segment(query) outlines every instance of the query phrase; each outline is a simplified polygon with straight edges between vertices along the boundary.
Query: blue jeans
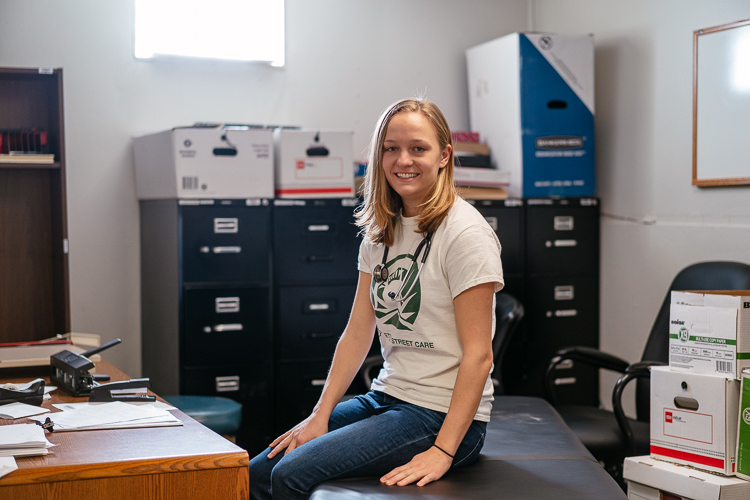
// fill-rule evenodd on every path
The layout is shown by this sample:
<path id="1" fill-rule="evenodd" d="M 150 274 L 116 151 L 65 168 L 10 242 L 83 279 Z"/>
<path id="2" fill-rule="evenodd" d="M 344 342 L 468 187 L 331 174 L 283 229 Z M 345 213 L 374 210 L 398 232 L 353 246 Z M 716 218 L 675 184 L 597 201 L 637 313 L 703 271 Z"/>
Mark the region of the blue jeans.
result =
<path id="1" fill-rule="evenodd" d="M 250 498 L 258 500 L 274 498 L 278 500 L 306 499 L 315 485 L 328 479 L 368 476 L 382 476 L 399 466 L 406 464 L 416 455 L 433 446 L 446 414 L 417 406 L 379 392 L 370 392 L 338 404 L 330 417 L 328 433 L 309 442 L 287 454 L 281 453 L 269 460 L 270 448 L 249 461 Z M 486 423 L 474 420 L 456 452 L 452 467 L 465 466 L 475 461 L 483 445 L 486 431 Z"/>

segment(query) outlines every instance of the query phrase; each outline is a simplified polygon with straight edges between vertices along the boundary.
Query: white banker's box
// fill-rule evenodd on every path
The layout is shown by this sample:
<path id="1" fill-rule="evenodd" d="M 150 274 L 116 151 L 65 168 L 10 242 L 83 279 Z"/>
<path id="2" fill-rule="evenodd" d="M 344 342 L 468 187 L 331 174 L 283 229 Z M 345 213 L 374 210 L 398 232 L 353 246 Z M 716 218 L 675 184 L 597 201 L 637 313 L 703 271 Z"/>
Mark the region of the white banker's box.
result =
<path id="1" fill-rule="evenodd" d="M 353 131 L 320 131 L 277 128 L 274 132 L 276 196 L 280 198 L 352 198 L 354 194 Z"/>
<path id="2" fill-rule="evenodd" d="M 672 291 L 671 297 L 669 336 L 669 366 L 675 370 L 686 370 L 698 373 L 715 374 L 731 378 L 739 378 L 743 368 L 750 367 L 750 291 L 717 291 L 683 292 Z"/>
<path id="3" fill-rule="evenodd" d="M 673 370 L 665 366 L 651 367 L 650 430 L 650 456 L 676 463 L 690 465 L 708 471 L 731 475 L 735 474 L 735 463 L 740 381 L 719 376 Z"/>
<path id="4" fill-rule="evenodd" d="M 560 35 L 545 33 L 513 33 L 466 50 L 471 130 L 479 132 L 489 145 L 492 167 L 510 173 L 509 195 L 514 198 L 561 196 L 593 196 L 595 192 L 594 135 L 594 44 L 592 35 Z"/>
<path id="5" fill-rule="evenodd" d="M 653 459 L 645 456 L 625 458 L 624 464 L 623 477 L 628 480 L 628 500 L 662 500 L 662 492 L 680 496 L 685 500 L 740 500 L 750 498 L 750 482 L 733 477 L 724 477 L 682 466 Z"/>
<path id="6" fill-rule="evenodd" d="M 134 148 L 137 195 L 138 199 L 201 198 L 272 198 L 274 193 L 272 130 L 245 126 L 225 126 L 218 125 L 179 127 L 158 133 L 134 137 Z"/>

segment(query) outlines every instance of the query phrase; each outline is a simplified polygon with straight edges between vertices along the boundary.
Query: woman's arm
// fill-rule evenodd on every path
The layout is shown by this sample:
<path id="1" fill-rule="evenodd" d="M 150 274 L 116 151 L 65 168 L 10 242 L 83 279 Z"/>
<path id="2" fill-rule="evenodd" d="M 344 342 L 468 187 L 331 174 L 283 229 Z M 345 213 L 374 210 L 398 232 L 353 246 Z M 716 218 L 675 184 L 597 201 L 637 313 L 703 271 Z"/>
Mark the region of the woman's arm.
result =
<path id="1" fill-rule="evenodd" d="M 337 344 L 332 363 L 320 398 L 310 416 L 292 429 L 274 440 L 270 445 L 273 449 L 267 458 L 271 458 L 283 450 L 290 451 L 328 432 L 328 421 L 333 410 L 349 386 L 362 364 L 372 344 L 375 328 L 375 317 L 369 296 L 370 292 L 371 274 L 359 272 L 359 279 L 351 314 L 347 325 Z"/>
<path id="2" fill-rule="evenodd" d="M 463 352 L 448 412 L 435 442 L 440 449 L 433 447 L 417 455 L 407 464 L 397 468 L 381 478 L 381 482 L 391 485 L 396 484 L 402 486 L 418 481 L 418 486 L 422 486 L 438 479 L 449 470 L 453 460 L 446 453 L 454 455 L 473 420 L 480 403 L 484 387 L 492 365 L 492 308 L 495 283 L 490 282 L 471 287 L 454 298 L 454 306 L 458 333 Z"/>

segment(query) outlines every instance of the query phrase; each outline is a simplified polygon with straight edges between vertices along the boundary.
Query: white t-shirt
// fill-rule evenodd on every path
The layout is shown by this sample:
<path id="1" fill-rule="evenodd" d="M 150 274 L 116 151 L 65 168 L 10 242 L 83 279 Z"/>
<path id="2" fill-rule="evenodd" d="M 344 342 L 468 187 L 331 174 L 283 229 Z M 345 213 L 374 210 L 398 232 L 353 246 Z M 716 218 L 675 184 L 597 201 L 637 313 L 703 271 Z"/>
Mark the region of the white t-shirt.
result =
<path id="1" fill-rule="evenodd" d="M 413 278 L 424 254 L 424 247 L 411 271 L 413 255 L 424 236 L 416 232 L 417 219 L 401 217 L 396 226 L 394 245 L 389 249 L 387 265 L 390 277 L 383 283 L 371 282 L 370 298 L 375 312 L 384 366 L 370 388 L 413 404 L 437 411 L 447 413 L 463 352 L 457 331 L 453 299 L 462 292 L 479 284 L 495 282 L 495 293 L 504 285 L 500 256 L 501 248 L 497 236 L 481 214 L 464 200 L 459 197 L 432 238 L 431 249 L 416 283 Z M 360 247 L 359 270 L 371 274 L 376 266 L 382 262 L 385 246 L 363 242 Z M 489 421 L 494 389 L 488 374 L 475 420 Z M 407 282 L 396 299 L 405 298 L 401 303 L 388 296 L 390 291 L 396 295 L 408 273 Z M 494 303 L 493 299 L 492 336 L 495 329 Z"/>

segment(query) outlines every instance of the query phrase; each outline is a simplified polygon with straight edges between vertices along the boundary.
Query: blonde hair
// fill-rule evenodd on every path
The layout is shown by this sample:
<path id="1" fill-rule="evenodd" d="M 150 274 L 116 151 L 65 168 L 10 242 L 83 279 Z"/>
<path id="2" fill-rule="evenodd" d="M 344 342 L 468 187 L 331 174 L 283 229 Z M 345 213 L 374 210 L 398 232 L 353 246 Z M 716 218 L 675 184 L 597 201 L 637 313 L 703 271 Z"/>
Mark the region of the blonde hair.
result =
<path id="1" fill-rule="evenodd" d="M 382 160 L 383 143 L 390 120 L 399 112 L 422 112 L 435 128 L 440 149 L 443 150 L 450 145 L 451 149 L 448 161 L 445 167 L 439 169 L 437 181 L 427 198 L 421 205 L 422 210 L 417 219 L 419 233 L 425 234 L 435 232 L 446 216 L 458 196 L 453 181 L 454 159 L 451 132 L 445 117 L 434 103 L 421 99 L 412 98 L 398 101 L 390 105 L 379 118 L 371 139 L 368 164 L 362 189 L 363 203 L 355 212 L 356 221 L 366 241 L 373 243 L 383 243 L 388 246 L 393 246 L 395 234 L 395 222 L 403 206 L 401 198 L 389 184 L 383 171 Z"/>

